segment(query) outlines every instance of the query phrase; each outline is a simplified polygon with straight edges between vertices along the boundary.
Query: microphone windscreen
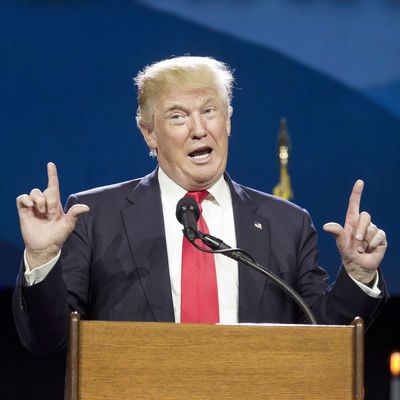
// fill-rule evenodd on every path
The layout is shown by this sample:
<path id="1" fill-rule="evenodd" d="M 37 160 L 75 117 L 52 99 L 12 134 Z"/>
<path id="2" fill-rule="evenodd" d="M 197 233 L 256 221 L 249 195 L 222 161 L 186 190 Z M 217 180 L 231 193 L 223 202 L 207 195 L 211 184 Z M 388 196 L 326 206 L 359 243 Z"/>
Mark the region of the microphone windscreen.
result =
<path id="1" fill-rule="evenodd" d="M 183 213 L 188 210 L 192 210 L 194 213 L 197 222 L 200 216 L 200 211 L 197 203 L 193 198 L 184 196 L 186 197 L 181 198 L 177 204 L 176 209 L 176 217 L 181 224 L 183 224 L 182 219 Z"/>

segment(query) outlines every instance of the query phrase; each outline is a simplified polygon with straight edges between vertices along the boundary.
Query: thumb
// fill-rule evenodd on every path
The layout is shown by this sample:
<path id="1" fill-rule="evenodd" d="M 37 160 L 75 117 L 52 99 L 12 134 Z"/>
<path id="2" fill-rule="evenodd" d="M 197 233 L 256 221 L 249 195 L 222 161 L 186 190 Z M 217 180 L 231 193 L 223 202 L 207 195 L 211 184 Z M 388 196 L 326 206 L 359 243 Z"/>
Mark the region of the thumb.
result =
<path id="1" fill-rule="evenodd" d="M 74 226 L 79 216 L 80 215 L 89 211 L 90 209 L 87 205 L 81 204 L 75 204 L 69 209 L 66 215 L 67 217 Z"/>
<path id="2" fill-rule="evenodd" d="M 323 227 L 324 231 L 332 234 L 335 236 L 337 236 L 341 234 L 343 230 L 343 228 L 340 224 L 332 222 L 328 222 L 330 223 L 326 223 Z"/>

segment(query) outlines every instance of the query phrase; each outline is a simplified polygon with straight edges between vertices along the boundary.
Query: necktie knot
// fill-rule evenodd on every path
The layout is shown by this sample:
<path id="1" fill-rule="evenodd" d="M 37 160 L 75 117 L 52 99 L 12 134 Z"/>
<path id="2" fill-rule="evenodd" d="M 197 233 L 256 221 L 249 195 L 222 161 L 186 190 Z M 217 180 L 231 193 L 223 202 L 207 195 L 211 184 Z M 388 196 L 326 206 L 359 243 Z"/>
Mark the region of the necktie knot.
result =
<path id="1" fill-rule="evenodd" d="M 188 197 L 189 197 L 195 200 L 199 206 L 200 213 L 202 213 L 202 209 L 201 204 L 204 199 L 208 196 L 208 192 L 207 190 L 204 190 L 200 191 L 195 191 L 187 192 L 185 196 Z"/>

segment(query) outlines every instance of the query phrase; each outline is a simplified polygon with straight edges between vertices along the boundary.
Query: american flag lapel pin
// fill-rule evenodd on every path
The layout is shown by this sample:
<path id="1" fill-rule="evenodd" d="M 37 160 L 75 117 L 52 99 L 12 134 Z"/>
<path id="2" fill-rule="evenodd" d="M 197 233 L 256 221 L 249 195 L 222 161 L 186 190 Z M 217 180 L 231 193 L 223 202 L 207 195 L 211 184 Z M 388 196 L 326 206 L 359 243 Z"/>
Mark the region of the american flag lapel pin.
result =
<path id="1" fill-rule="evenodd" d="M 254 226 L 259 229 L 262 230 L 263 229 L 262 224 L 258 222 L 254 222 Z"/>

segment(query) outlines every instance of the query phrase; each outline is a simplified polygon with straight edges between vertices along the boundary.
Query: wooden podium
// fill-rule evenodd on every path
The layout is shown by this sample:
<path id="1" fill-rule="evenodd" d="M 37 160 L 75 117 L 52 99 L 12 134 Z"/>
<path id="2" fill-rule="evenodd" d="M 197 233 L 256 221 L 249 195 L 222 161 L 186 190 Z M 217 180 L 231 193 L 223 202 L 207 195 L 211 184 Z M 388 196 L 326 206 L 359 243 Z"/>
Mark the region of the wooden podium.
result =
<path id="1" fill-rule="evenodd" d="M 130 399 L 219 399 L 269 399 L 273 400 L 290 399 L 324 400 L 331 399 L 363 399 L 363 341 L 364 329 L 362 319 L 356 318 L 350 326 L 275 325 L 271 324 L 234 326 L 190 324 L 81 321 L 77 313 L 71 313 L 71 320 L 65 395 L 65 400 Z"/>

